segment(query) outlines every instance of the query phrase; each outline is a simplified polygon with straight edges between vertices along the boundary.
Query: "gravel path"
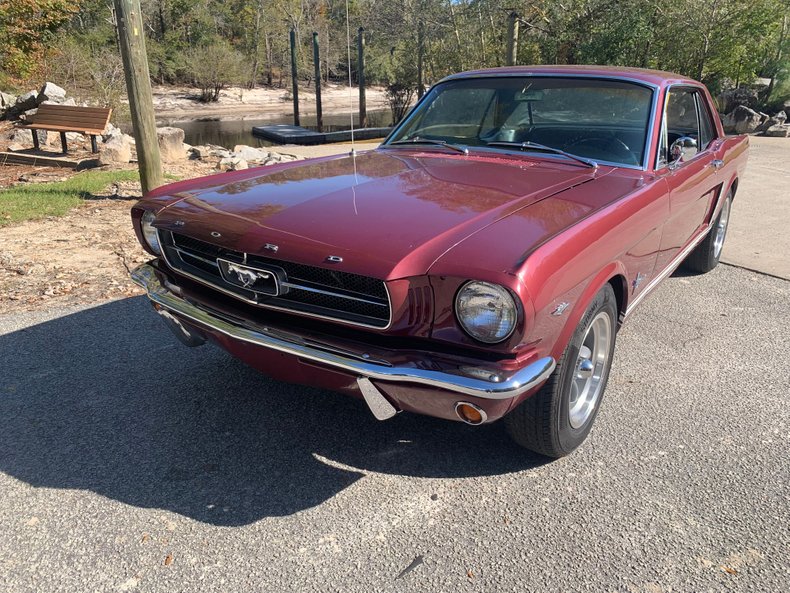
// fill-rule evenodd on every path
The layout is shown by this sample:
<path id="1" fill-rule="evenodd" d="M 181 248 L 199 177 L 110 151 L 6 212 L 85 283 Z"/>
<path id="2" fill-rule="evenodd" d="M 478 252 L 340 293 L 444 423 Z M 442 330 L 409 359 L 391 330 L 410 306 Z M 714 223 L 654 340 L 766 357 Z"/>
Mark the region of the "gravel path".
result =
<path id="1" fill-rule="evenodd" d="M 273 382 L 211 347 L 187 350 L 175 341 L 140 296 L 85 308 L 0 316 L 0 591 L 442 591 L 741 591 L 784 592 L 790 582 L 790 306 L 790 283 L 723 265 L 705 277 L 671 277 L 634 315 L 619 336 L 613 375 L 595 430 L 582 450 L 551 464 L 511 446 L 499 424 L 477 428 L 404 414 L 384 423 L 376 422 L 360 402 L 327 392 Z"/>

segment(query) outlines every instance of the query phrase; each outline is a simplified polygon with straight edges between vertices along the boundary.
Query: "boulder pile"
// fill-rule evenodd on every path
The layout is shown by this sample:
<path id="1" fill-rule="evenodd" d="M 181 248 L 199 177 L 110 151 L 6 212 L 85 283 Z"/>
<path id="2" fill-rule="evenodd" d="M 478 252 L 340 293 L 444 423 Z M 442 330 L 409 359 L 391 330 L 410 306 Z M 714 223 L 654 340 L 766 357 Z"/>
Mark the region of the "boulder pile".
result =
<path id="1" fill-rule="evenodd" d="M 0 92 L 0 120 L 15 121 L 29 117 L 35 113 L 38 107 L 42 104 L 76 105 L 76 101 L 72 98 L 67 97 L 65 89 L 51 82 L 46 82 L 39 91 L 33 90 L 18 96 Z"/>
<path id="2" fill-rule="evenodd" d="M 743 105 L 738 105 L 729 113 L 721 117 L 725 133 L 746 134 L 762 134 L 767 136 L 782 137 L 790 137 L 790 125 L 786 124 L 787 116 L 785 111 L 780 111 L 772 116 Z"/>
<path id="3" fill-rule="evenodd" d="M 263 166 L 302 159 L 301 157 L 273 152 L 264 148 L 254 147 L 246 145 L 236 145 L 232 151 L 219 146 L 211 145 L 192 146 L 189 150 L 190 158 L 206 161 L 217 160 L 216 168 L 223 171 L 233 171 L 247 169 L 251 165 Z"/>

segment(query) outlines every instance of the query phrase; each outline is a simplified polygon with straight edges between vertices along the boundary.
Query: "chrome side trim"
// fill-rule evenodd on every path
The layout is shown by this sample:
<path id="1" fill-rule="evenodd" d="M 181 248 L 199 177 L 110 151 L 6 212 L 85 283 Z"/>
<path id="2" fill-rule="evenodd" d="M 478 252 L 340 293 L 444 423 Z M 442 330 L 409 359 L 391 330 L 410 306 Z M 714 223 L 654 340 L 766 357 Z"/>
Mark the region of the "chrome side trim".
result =
<path id="1" fill-rule="evenodd" d="M 629 304 L 623 317 L 623 322 L 630 315 L 635 307 L 664 279 L 677 269 L 691 251 L 701 242 L 702 242 L 711 230 L 711 225 L 707 225 L 709 226 L 702 232 L 690 243 L 673 258 L 673 259 L 664 269 L 661 273 L 654 277 L 636 297 Z"/>
<path id="2" fill-rule="evenodd" d="M 148 297 L 153 303 L 186 321 L 199 327 L 223 334 L 231 338 L 305 359 L 347 372 L 363 378 L 424 385 L 484 399 L 498 400 L 516 397 L 538 386 L 550 376 L 557 364 L 552 357 L 542 358 L 511 374 L 491 373 L 492 380 L 485 380 L 465 374 L 461 365 L 452 372 L 418 368 L 411 366 L 388 366 L 358 360 L 285 339 L 264 328 L 252 329 L 238 325 L 200 308 L 166 289 L 157 278 L 154 267 L 149 264 L 143 264 L 131 272 L 132 280 L 146 290 Z"/>

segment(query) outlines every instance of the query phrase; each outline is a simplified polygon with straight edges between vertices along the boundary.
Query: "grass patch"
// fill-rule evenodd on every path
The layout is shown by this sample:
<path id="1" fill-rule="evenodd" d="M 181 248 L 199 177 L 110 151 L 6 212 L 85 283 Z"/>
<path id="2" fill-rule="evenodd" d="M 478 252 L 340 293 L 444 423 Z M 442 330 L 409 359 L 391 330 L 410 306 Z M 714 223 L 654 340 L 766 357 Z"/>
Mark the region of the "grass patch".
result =
<path id="1" fill-rule="evenodd" d="M 104 191 L 114 182 L 139 180 L 139 173 L 135 170 L 121 170 L 119 171 L 90 171 L 79 173 L 66 180 L 58 182 L 25 184 L 16 186 L 0 191 L 0 226 L 50 216 L 61 216 L 85 200 Z"/>

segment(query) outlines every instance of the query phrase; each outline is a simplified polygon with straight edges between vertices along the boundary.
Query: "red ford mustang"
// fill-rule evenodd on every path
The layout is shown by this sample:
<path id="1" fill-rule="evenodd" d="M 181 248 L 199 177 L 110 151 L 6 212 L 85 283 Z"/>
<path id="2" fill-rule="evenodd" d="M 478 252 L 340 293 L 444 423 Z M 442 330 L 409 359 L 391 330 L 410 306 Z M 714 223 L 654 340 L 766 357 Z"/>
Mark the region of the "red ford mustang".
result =
<path id="1" fill-rule="evenodd" d="M 505 418 L 506 429 L 519 444 L 551 457 L 566 455 L 584 441 L 600 408 L 619 328 L 640 301 L 680 264 L 700 274 L 717 266 L 726 232 L 730 208 L 746 163 L 748 139 L 725 136 L 708 91 L 700 83 L 670 73 L 624 68 L 530 66 L 468 72 L 448 77 L 434 86 L 379 148 L 367 152 L 276 165 L 181 182 L 155 190 L 132 208 L 132 221 L 141 243 L 155 258 L 132 273 L 177 337 L 192 347 L 211 339 L 235 356 L 274 378 L 342 391 L 364 399 L 373 414 L 382 421 L 404 410 L 477 425 Z"/>

